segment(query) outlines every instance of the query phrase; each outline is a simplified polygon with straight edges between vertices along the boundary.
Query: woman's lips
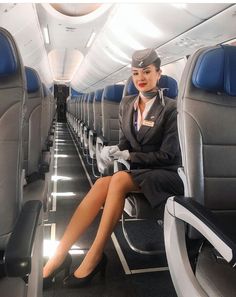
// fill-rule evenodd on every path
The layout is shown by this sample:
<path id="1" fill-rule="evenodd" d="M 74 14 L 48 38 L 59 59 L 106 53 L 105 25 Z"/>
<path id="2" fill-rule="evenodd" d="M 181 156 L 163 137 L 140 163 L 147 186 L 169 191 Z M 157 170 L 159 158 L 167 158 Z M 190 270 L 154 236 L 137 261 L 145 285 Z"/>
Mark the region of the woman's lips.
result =
<path id="1" fill-rule="evenodd" d="M 138 85 L 139 87 L 143 87 L 146 86 L 146 83 L 139 83 Z"/>

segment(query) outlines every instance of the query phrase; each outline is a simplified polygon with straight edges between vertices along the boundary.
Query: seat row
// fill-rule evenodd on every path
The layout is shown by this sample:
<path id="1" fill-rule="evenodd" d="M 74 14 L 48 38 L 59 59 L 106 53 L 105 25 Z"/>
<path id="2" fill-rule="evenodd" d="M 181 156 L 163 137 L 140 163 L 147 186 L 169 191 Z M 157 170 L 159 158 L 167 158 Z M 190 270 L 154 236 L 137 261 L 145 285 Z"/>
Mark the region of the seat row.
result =
<path id="1" fill-rule="evenodd" d="M 0 28 L 0 156 L 0 201 L 1 205 L 0 212 L 0 284 L 1 296 L 5 297 L 10 296 L 42 296 L 42 272 L 43 216 L 42 205 L 45 212 L 47 206 L 48 188 L 46 174 L 49 170 L 50 156 L 49 148 L 52 144 L 52 131 L 51 127 L 55 111 L 55 102 L 51 94 L 41 82 L 36 70 L 23 65 L 20 53 L 12 35 L 5 28 Z"/>

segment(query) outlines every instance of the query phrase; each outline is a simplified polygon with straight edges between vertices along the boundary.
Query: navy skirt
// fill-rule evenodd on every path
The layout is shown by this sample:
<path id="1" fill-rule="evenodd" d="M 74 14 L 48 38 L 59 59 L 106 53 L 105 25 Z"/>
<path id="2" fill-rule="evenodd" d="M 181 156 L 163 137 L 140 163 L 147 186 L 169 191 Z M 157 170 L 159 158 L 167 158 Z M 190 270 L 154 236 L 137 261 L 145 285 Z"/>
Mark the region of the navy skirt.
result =
<path id="1" fill-rule="evenodd" d="M 131 173 L 132 177 L 136 184 L 140 187 L 140 191 L 143 193 L 150 204 L 153 208 L 158 206 L 167 200 L 168 197 L 176 195 L 184 195 L 184 189 L 182 181 L 177 172 L 172 170 L 160 169 L 134 169 L 132 170 L 127 170 L 127 172 Z"/>

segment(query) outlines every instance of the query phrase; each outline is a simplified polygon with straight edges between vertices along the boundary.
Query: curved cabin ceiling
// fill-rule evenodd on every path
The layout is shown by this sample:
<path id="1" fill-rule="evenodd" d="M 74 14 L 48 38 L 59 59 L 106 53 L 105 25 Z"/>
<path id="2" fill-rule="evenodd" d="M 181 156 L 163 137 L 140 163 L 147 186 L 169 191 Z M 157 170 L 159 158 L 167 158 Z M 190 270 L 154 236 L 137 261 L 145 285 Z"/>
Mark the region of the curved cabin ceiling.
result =
<path id="1" fill-rule="evenodd" d="M 235 26 L 229 25 L 235 22 L 236 5 L 225 3 L 189 3 L 185 4 L 163 3 L 117 3 L 113 4 L 103 3 L 77 3 L 73 4 L 67 3 L 54 4 L 44 3 L 14 3 L 1 3 L 0 8 L 0 26 L 4 27 L 12 33 L 16 40 L 21 52 L 25 65 L 35 68 L 38 72 L 43 82 L 50 86 L 53 82 L 66 83 L 70 82 L 72 87 L 77 91 L 88 92 L 126 79 L 130 74 L 130 59 L 134 50 L 146 47 L 155 47 L 161 58 L 164 66 L 191 53 L 201 46 L 220 43 L 235 38 Z M 47 31 L 48 35 L 47 42 L 44 35 Z"/>

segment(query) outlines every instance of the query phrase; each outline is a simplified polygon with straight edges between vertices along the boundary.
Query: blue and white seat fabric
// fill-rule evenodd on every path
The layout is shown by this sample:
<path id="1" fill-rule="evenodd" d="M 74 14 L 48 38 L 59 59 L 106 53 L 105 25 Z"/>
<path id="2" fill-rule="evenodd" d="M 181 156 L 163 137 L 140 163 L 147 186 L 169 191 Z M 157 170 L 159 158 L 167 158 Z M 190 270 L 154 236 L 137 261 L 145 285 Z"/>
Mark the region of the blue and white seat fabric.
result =
<path id="1" fill-rule="evenodd" d="M 26 284 L 23 278 L 30 274 L 30 278 L 34 273 L 35 261 L 40 262 L 35 253 L 38 248 L 35 239 L 38 235 L 38 218 L 41 207 L 41 201 L 29 201 L 23 205 L 23 189 L 22 176 L 23 168 L 22 164 L 23 154 L 23 121 L 25 114 L 25 105 L 27 100 L 26 93 L 26 82 L 24 69 L 20 54 L 13 37 L 7 30 L 0 28 L 0 169 L 0 206 L 0 248 L 1 252 L 0 267 L 0 291 L 2 297 L 11 296 L 28 297 L 41 291 L 40 284 L 36 278 L 33 285 L 30 281 Z"/>
<path id="2" fill-rule="evenodd" d="M 203 48 L 195 52 L 188 60 L 182 76 L 179 88 L 178 105 L 178 128 L 182 154 L 183 166 L 182 172 L 184 177 L 185 197 L 173 197 L 168 199 L 165 210 L 164 228 L 165 238 L 165 245 L 170 272 L 178 296 L 215 296 L 236 296 L 236 272 L 234 268 L 236 261 L 236 234 L 234 226 L 236 222 L 236 169 L 235 165 L 236 139 L 236 133 L 234 128 L 236 123 L 236 47 L 226 45 Z M 196 265 L 195 274 L 193 272 L 189 260 L 185 243 L 186 235 L 188 239 L 188 248 L 191 248 L 191 242 L 197 239 L 204 242 L 194 260 Z"/>

